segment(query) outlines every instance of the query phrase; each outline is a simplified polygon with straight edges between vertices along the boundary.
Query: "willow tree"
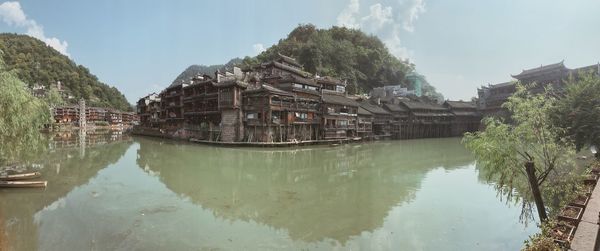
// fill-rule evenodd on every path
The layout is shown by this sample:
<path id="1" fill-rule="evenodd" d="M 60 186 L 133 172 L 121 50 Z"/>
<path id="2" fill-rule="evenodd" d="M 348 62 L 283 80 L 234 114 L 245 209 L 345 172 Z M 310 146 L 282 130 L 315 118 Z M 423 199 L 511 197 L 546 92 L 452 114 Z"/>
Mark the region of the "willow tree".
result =
<path id="1" fill-rule="evenodd" d="M 554 124 L 563 129 L 561 136 L 567 137 L 575 143 L 577 150 L 580 150 L 585 147 L 593 145 L 600 148 L 600 76 L 592 72 L 588 72 L 582 74 L 576 78 L 571 78 L 567 81 L 566 90 L 564 94 L 557 103 L 552 114 L 552 120 Z M 600 158 L 600 153 L 595 156 Z"/>
<path id="2" fill-rule="evenodd" d="M 509 110 L 512 115 L 511 123 L 507 123 L 500 119 L 494 118 L 484 118 L 485 131 L 466 134 L 463 140 L 467 148 L 474 153 L 481 171 L 487 174 L 487 179 L 495 184 L 502 195 L 512 200 L 522 200 L 524 209 L 531 208 L 531 202 L 534 201 L 541 221 L 545 221 L 547 217 L 544 201 L 549 201 L 552 208 L 558 208 L 560 203 L 569 192 L 576 189 L 573 185 L 579 177 L 574 160 L 574 147 L 572 143 L 558 137 L 560 129 L 552 125 L 550 118 L 550 112 L 556 101 L 553 97 L 544 93 L 536 95 L 529 94 L 525 86 L 518 84 L 516 93 L 502 106 Z"/>
<path id="3" fill-rule="evenodd" d="M 50 121 L 50 111 L 46 102 L 34 97 L 29 91 L 26 86 L 21 80 L 17 78 L 15 73 L 7 69 L 2 59 L 2 53 L 0 50 L 0 152 L 0 167 L 4 164 L 14 161 L 18 161 L 18 158 L 27 154 L 34 154 L 38 149 L 45 147 L 39 142 L 42 140 L 39 131 L 44 125 Z"/>

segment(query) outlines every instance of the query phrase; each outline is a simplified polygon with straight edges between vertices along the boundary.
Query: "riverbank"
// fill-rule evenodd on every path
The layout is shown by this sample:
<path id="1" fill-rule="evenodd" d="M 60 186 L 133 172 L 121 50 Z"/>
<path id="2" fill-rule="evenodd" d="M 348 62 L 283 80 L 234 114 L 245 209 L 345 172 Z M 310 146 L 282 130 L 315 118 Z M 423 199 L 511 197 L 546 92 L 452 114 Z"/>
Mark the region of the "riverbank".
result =
<path id="1" fill-rule="evenodd" d="M 233 142 L 213 141 L 200 139 L 188 134 L 183 130 L 171 131 L 162 130 L 154 128 L 148 128 L 136 126 L 132 128 L 131 133 L 134 135 L 160 138 L 174 140 L 186 141 L 194 143 L 217 146 L 240 147 L 290 147 L 316 145 L 335 145 L 353 143 L 371 141 L 379 141 L 392 139 L 391 135 L 382 135 L 370 137 L 358 137 L 334 139 L 311 140 L 279 142 Z M 437 137 L 440 138 L 451 138 L 449 137 Z"/>
<path id="2" fill-rule="evenodd" d="M 576 251 L 598 250 L 599 245 L 600 225 L 600 186 L 596 185 L 592 193 L 591 194 L 582 217 L 578 225 L 571 243 L 570 249 Z"/>
<path id="3" fill-rule="evenodd" d="M 59 125 L 52 128 L 45 128 L 41 131 L 44 132 L 63 132 L 70 131 L 91 130 L 89 131 L 98 130 L 111 130 L 124 131 L 129 130 L 133 128 L 133 126 L 125 125 L 114 125 L 100 126 L 92 125 L 84 127 L 75 126 L 69 125 Z"/>

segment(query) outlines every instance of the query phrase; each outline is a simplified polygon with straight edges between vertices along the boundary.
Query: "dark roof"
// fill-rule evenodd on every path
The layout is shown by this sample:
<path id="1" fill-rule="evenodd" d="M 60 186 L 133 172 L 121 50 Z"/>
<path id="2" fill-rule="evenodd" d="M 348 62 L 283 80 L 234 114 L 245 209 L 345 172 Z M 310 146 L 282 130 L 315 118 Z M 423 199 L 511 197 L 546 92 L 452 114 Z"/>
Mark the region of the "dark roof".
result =
<path id="1" fill-rule="evenodd" d="M 384 106 L 386 108 L 390 111 L 394 113 L 395 112 L 408 112 L 408 110 L 406 108 L 396 104 L 390 103 L 385 103 Z"/>
<path id="2" fill-rule="evenodd" d="M 252 89 L 244 91 L 244 93 L 248 93 L 267 92 L 281 95 L 294 96 L 292 93 L 279 89 L 267 84 L 263 84 L 258 88 Z"/>
<path id="3" fill-rule="evenodd" d="M 214 82 L 213 85 L 217 87 L 222 87 L 239 86 L 243 88 L 246 88 L 248 85 L 248 83 L 233 79 L 229 80 L 225 80 L 220 82 Z"/>
<path id="4" fill-rule="evenodd" d="M 368 100 L 364 100 L 364 101 L 359 102 L 360 107 L 361 107 L 370 112 L 374 114 L 385 115 L 390 115 L 390 113 L 381 107 L 377 105 L 373 104 L 369 101 Z"/>
<path id="5" fill-rule="evenodd" d="M 454 116 L 452 113 L 448 112 L 413 112 L 413 115 L 419 117 L 449 117 Z"/>
<path id="6" fill-rule="evenodd" d="M 447 100 L 449 101 L 445 101 L 445 105 L 446 104 L 451 108 L 461 108 L 476 109 L 477 107 L 475 103 L 474 102 L 460 101 L 451 101 Z"/>
<path id="7" fill-rule="evenodd" d="M 357 114 L 359 115 L 372 116 L 373 114 L 360 106 L 358 108 Z"/>
<path id="8" fill-rule="evenodd" d="M 353 106 L 358 107 L 359 105 L 356 101 L 347 97 L 340 95 L 323 94 L 322 97 L 322 101 L 325 103 L 342 105 L 347 106 Z"/>
<path id="9" fill-rule="evenodd" d="M 515 82 L 509 81 L 511 82 L 507 82 L 491 85 L 488 87 L 492 88 L 498 88 L 511 86 L 515 85 Z"/>
<path id="10" fill-rule="evenodd" d="M 319 83 L 326 83 L 338 85 L 343 85 L 345 86 L 346 84 L 340 80 L 336 78 L 328 76 L 323 76 L 325 77 L 320 77 L 315 80 Z"/>
<path id="11" fill-rule="evenodd" d="M 572 70 L 573 73 L 575 74 L 579 74 L 583 72 L 588 72 L 590 71 L 597 74 L 600 74 L 600 63 L 592 65 L 591 65 L 578 68 Z"/>
<path id="12" fill-rule="evenodd" d="M 434 110 L 447 111 L 448 109 L 438 104 L 423 102 L 415 101 L 401 100 L 398 102 L 400 102 L 410 109 L 412 110 L 415 109 Z"/>
<path id="13" fill-rule="evenodd" d="M 271 62 L 261 64 L 261 65 L 259 66 L 264 68 L 272 65 L 273 66 L 296 74 L 300 76 L 307 77 L 312 77 L 312 74 L 309 73 L 299 69 L 285 65 L 281 63 L 275 61 L 271 61 Z"/>
<path id="14" fill-rule="evenodd" d="M 291 65 L 293 65 L 300 68 L 302 67 L 294 58 L 278 53 L 279 59 L 280 60 L 287 63 Z"/>
<path id="15" fill-rule="evenodd" d="M 527 76 L 536 74 L 549 71 L 558 70 L 556 69 L 563 70 L 568 71 L 568 70 L 564 65 L 564 60 L 562 61 L 557 63 L 539 67 L 523 70 L 522 71 L 522 72 L 517 75 L 510 75 L 513 77 L 519 79 Z"/>
<path id="16" fill-rule="evenodd" d="M 317 87 L 319 86 L 315 80 L 309 78 L 305 78 L 296 76 L 288 76 L 283 78 L 278 82 L 283 83 L 289 83 L 291 82 L 296 83 L 309 85 Z"/>
<path id="17" fill-rule="evenodd" d="M 478 112 L 474 111 L 451 111 L 454 115 L 459 116 L 472 116 L 477 117 L 475 116 L 480 116 L 480 114 Z"/>

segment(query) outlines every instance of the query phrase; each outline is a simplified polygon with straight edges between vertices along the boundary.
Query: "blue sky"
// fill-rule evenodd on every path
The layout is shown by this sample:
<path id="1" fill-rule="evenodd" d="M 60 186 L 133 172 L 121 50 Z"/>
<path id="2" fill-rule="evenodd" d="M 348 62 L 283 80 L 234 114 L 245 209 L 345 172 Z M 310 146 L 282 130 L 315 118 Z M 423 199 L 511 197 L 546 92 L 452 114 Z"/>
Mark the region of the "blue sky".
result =
<path id="1" fill-rule="evenodd" d="M 299 23 L 312 23 L 321 29 L 339 25 L 357 28 L 380 37 L 394 55 L 414 62 L 421 73 L 449 99 L 468 99 L 476 94 L 476 88 L 484 84 L 508 81 L 511 75 L 524 69 L 565 60 L 567 67 L 573 68 L 597 63 L 600 59 L 600 0 L 512 0 L 468 1 L 417 0 L 267 1 L 75 1 L 26 1 L 0 3 L 0 32 L 26 33 L 41 39 L 71 57 L 75 62 L 86 66 L 102 81 L 121 90 L 132 103 L 148 92 L 156 91 L 167 85 L 190 64 L 218 64 L 227 62 L 230 58 L 256 55 L 261 47 L 267 48 L 286 36 Z"/>

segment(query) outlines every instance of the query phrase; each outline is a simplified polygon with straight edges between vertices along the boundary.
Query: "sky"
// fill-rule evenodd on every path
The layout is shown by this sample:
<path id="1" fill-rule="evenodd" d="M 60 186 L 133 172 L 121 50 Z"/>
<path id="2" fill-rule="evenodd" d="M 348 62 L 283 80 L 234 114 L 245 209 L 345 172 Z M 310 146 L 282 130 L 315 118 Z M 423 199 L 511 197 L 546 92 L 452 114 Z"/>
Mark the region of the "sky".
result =
<path id="1" fill-rule="evenodd" d="M 359 29 L 379 37 L 396 57 L 414 63 L 418 72 L 426 77 L 446 98 L 467 100 L 477 95 L 477 88 L 484 85 L 511 81 L 510 74 L 519 74 L 522 70 L 563 61 L 569 69 L 595 64 L 600 61 L 600 0 L 491 0 L 487 1 L 465 0 L 340 0 L 336 1 L 316 0 L 292 1 L 259 0 L 187 1 L 182 0 L 162 1 L 120 0 L 90 1 L 69 0 L 59 1 L 29 0 L 4 2 L 0 0 L 0 32 L 22 33 L 38 38 L 81 65 L 85 66 L 102 81 L 121 90 L 132 104 L 149 92 L 158 91 L 167 86 L 190 64 L 222 64 L 236 57 L 253 56 L 276 43 L 300 24 L 312 23 L 319 28 L 342 26 Z"/>

